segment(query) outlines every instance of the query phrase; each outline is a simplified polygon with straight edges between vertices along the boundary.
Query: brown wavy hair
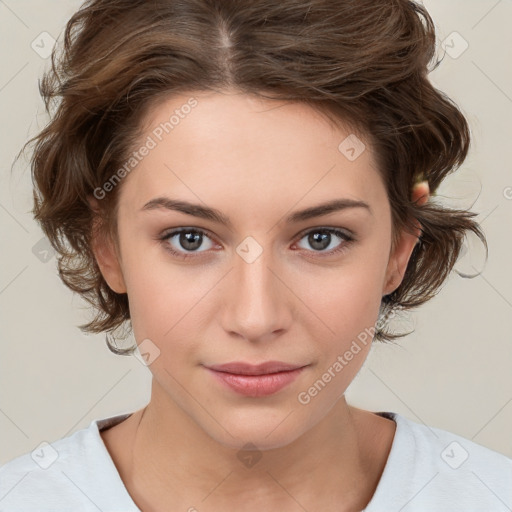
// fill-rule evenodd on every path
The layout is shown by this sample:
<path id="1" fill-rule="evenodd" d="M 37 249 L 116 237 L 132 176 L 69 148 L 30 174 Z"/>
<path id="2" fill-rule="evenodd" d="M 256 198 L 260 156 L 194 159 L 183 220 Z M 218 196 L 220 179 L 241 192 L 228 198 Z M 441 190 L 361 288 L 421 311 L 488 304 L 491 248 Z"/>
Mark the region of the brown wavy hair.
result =
<path id="1" fill-rule="evenodd" d="M 444 178 L 462 164 L 469 150 L 470 134 L 466 119 L 454 102 L 430 83 L 427 76 L 442 60 L 437 57 L 435 26 L 424 6 L 405 0 L 87 0 L 71 18 L 65 28 L 63 44 L 55 46 L 50 65 L 39 86 L 51 122 L 24 146 L 36 142 L 31 160 L 34 195 L 33 215 L 57 252 L 59 274 L 64 283 L 95 307 L 96 317 L 79 328 L 86 332 L 111 331 L 130 322 L 128 296 L 111 290 L 101 274 L 91 248 L 93 228 L 116 239 L 116 205 L 122 182 L 100 201 L 101 218 L 94 213 L 87 199 L 126 161 L 141 134 L 145 113 L 174 94 L 231 89 L 265 98 L 304 102 L 323 114 L 335 124 L 340 123 L 370 145 L 385 182 L 392 213 L 393 245 L 401 228 L 411 229 L 415 219 L 421 224 L 421 236 L 412 253 L 401 285 L 382 299 L 381 314 L 388 318 L 391 312 L 415 308 L 434 296 L 452 270 L 469 230 L 487 246 L 484 236 L 471 211 L 449 208 L 431 200 L 422 205 L 411 202 L 412 187 L 425 179 L 433 196 Z M 404 335 L 377 328 L 374 340 L 389 341 Z M 114 353 L 132 353 L 118 349 L 107 343 Z"/>

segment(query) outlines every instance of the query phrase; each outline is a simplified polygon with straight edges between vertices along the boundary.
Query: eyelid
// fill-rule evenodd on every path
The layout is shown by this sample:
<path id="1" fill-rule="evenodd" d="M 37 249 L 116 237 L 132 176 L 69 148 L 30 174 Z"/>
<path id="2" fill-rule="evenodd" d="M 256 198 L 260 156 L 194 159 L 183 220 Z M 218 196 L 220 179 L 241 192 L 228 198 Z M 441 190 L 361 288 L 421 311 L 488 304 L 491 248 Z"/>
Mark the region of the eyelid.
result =
<path id="1" fill-rule="evenodd" d="M 164 230 L 158 237 L 161 238 L 166 238 L 177 235 L 181 232 L 197 232 L 204 235 L 207 235 L 210 239 L 215 240 L 216 238 L 208 229 L 192 226 L 177 226 L 179 227 L 169 228 Z"/>
<path id="2" fill-rule="evenodd" d="M 218 246 L 221 245 L 209 230 L 203 228 L 188 226 L 179 226 L 181 227 L 171 228 L 165 230 L 159 235 L 157 236 L 157 240 L 164 242 L 166 242 L 175 236 L 183 232 L 195 232 L 207 237 L 211 240 L 213 244 Z M 194 252 L 184 252 L 181 254 L 188 254 L 192 255 Z M 197 254 L 203 253 L 207 251 L 196 251 L 196 255 Z"/>
<path id="3" fill-rule="evenodd" d="M 355 240 L 356 236 L 354 232 L 346 228 L 337 226 L 323 225 L 319 225 L 317 226 L 313 226 L 306 228 L 300 232 L 296 237 L 297 240 L 301 238 L 310 232 L 315 230 L 320 231 L 324 230 L 327 231 L 338 231 L 342 233 L 347 237 Z"/>

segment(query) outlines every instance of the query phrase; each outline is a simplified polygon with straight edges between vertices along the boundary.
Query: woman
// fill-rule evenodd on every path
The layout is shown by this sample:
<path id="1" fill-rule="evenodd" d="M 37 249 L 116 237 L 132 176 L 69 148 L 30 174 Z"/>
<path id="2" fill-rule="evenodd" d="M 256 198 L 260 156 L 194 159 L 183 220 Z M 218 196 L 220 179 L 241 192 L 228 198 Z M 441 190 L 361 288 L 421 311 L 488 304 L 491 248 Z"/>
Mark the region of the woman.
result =
<path id="1" fill-rule="evenodd" d="M 452 433 L 412 422 L 397 413 L 364 411 L 346 403 L 344 393 L 365 361 L 373 341 L 397 338 L 391 327 L 395 314 L 420 305 L 433 297 L 454 267 L 466 232 L 485 239 L 471 211 L 451 210 L 429 200 L 447 174 L 463 162 L 469 147 L 468 123 L 454 104 L 430 84 L 426 75 L 436 47 L 433 22 L 423 7 L 409 1 L 237 1 L 233 0 L 143 1 L 91 0 L 67 24 L 64 52 L 42 82 L 42 92 L 49 108 L 52 99 L 61 98 L 49 125 L 38 135 L 31 165 L 36 189 L 34 214 L 58 253 L 61 279 L 96 307 L 96 317 L 82 328 L 89 332 L 106 332 L 108 345 L 116 353 L 132 353 L 117 347 L 116 328 L 130 325 L 142 360 L 153 374 L 151 400 L 143 410 L 93 421 L 88 428 L 13 460 L 0 469 L 1 510 L 215 511 L 236 509 L 293 511 L 504 510 L 512 505 L 512 460 Z"/>

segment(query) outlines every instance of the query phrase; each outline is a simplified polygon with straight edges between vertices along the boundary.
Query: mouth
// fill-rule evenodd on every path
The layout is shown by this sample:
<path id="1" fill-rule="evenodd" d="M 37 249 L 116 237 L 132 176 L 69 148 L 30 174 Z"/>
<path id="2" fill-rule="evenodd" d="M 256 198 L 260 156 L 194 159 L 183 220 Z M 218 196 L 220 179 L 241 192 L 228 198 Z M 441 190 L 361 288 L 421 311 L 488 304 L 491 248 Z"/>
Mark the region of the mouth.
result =
<path id="1" fill-rule="evenodd" d="M 222 372 L 240 375 L 250 375 L 254 376 L 295 370 L 305 366 L 303 365 L 292 364 L 279 361 L 269 361 L 253 365 L 248 363 L 240 362 L 232 362 L 220 365 L 214 365 L 208 366 L 209 369 Z"/>
<path id="2" fill-rule="evenodd" d="M 269 361 L 255 365 L 241 362 L 235 362 L 219 365 L 213 365 L 205 367 L 216 379 L 233 391 L 246 396 L 255 397 L 268 396 L 278 392 L 293 382 L 308 365 L 301 365 L 286 363 L 278 361 Z"/>

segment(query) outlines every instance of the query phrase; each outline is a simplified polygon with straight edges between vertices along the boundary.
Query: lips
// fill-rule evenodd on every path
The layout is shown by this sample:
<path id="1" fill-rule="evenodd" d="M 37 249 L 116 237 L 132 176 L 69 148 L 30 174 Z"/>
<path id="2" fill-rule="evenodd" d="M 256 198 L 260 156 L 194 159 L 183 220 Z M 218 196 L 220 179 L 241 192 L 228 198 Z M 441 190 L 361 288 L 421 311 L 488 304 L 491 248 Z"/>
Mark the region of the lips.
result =
<path id="1" fill-rule="evenodd" d="M 254 365 L 242 362 L 232 362 L 220 365 L 216 365 L 208 366 L 209 369 L 221 372 L 230 373 L 230 374 L 256 376 L 295 370 L 306 365 L 299 365 L 276 361 L 268 361 Z"/>
<path id="2" fill-rule="evenodd" d="M 241 362 L 233 362 L 220 365 L 207 366 L 206 368 L 214 378 L 224 386 L 237 394 L 255 398 L 272 395 L 285 388 L 289 385 L 297 378 L 307 365 L 301 365 L 286 363 L 278 361 L 269 361 L 255 365 Z"/>

